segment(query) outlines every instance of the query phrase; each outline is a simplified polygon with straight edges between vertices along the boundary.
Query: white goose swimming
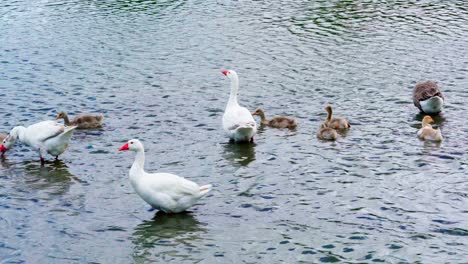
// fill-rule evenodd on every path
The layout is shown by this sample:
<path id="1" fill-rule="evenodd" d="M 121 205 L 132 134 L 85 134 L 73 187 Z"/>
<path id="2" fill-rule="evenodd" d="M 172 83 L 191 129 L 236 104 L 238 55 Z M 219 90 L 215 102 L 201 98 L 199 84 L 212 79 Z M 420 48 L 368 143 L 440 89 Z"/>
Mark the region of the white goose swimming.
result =
<path id="1" fill-rule="evenodd" d="M 27 127 L 21 126 L 14 127 L 3 141 L 3 143 L 0 147 L 2 154 L 13 147 L 15 143 L 18 139 L 23 143 L 33 148 L 39 152 L 41 162 L 44 162 L 44 154 L 47 153 L 57 158 L 61 154 L 67 149 L 70 139 L 76 126 L 70 126 L 68 127 L 54 121 L 49 120 L 36 123 Z"/>
<path id="2" fill-rule="evenodd" d="M 145 158 L 144 147 L 142 143 L 136 139 L 132 139 L 118 149 L 119 151 L 130 150 L 136 152 L 136 158 L 129 172 L 130 183 L 135 191 L 141 198 L 155 209 L 160 210 L 166 213 L 177 213 L 182 212 L 193 205 L 210 191 L 212 187 L 210 184 L 202 186 L 176 175 L 168 173 L 148 173 L 144 171 Z"/>
<path id="3" fill-rule="evenodd" d="M 231 81 L 231 88 L 229 100 L 226 107 L 223 117 L 223 128 L 227 133 L 230 139 L 236 142 L 244 142 L 249 141 L 253 142 L 253 138 L 257 130 L 257 125 L 250 111 L 247 109 L 239 105 L 237 100 L 237 96 L 239 84 L 238 74 L 233 70 L 228 70 L 226 71 L 222 71 L 223 74 L 228 77 Z"/>

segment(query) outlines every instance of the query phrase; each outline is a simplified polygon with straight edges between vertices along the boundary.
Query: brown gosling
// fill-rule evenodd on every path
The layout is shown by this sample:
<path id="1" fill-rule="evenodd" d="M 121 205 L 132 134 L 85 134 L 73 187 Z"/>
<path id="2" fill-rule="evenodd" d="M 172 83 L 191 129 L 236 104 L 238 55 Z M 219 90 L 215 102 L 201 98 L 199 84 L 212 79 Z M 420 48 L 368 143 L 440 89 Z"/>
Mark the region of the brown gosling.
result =
<path id="1" fill-rule="evenodd" d="M 3 141 L 8 135 L 0 133 L 0 141 L 3 142 Z"/>
<path id="2" fill-rule="evenodd" d="M 324 123 L 323 123 L 317 133 L 317 138 L 324 140 L 336 140 L 338 136 L 337 131 L 334 129 L 329 127 Z"/>
<path id="3" fill-rule="evenodd" d="M 325 122 L 326 126 L 335 129 L 349 129 L 351 126 L 347 120 L 343 118 L 340 118 L 332 117 L 332 107 L 330 106 L 326 106 L 325 109 L 327 112 L 328 113 L 327 118 Z"/>
<path id="4" fill-rule="evenodd" d="M 70 121 L 67 114 L 65 112 L 61 112 L 57 115 L 56 119 L 64 119 L 64 124 L 67 126 L 77 126 L 77 128 L 81 129 L 94 128 L 98 128 L 102 127 L 103 115 L 99 115 L 83 114 L 76 117 L 72 120 Z"/>
<path id="5" fill-rule="evenodd" d="M 294 118 L 282 116 L 276 116 L 269 120 L 267 119 L 263 110 L 259 108 L 251 114 L 254 115 L 259 115 L 261 119 L 261 124 L 275 128 L 286 128 L 293 129 L 297 127 L 297 120 Z"/>
<path id="6" fill-rule="evenodd" d="M 423 140 L 438 141 L 442 141 L 443 139 L 440 129 L 434 129 L 431 124 L 431 123 L 435 122 L 434 121 L 431 116 L 425 115 L 422 121 L 422 127 L 417 133 L 418 137 Z"/>

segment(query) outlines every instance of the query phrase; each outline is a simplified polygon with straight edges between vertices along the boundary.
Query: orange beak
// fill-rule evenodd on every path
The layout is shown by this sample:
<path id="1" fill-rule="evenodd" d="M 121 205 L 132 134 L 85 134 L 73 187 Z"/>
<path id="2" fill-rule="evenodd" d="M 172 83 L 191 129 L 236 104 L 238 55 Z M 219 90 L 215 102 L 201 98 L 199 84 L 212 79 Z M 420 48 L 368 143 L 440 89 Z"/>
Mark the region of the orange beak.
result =
<path id="1" fill-rule="evenodd" d="M 2 154 L 6 152 L 7 150 L 3 144 L 0 146 L 0 151 Z"/>
<path id="2" fill-rule="evenodd" d="M 126 143 L 118 149 L 120 151 L 129 150 L 129 147 L 128 142 Z"/>
<path id="3" fill-rule="evenodd" d="M 222 72 L 226 77 L 228 73 L 228 71 L 227 70 L 223 70 Z"/>

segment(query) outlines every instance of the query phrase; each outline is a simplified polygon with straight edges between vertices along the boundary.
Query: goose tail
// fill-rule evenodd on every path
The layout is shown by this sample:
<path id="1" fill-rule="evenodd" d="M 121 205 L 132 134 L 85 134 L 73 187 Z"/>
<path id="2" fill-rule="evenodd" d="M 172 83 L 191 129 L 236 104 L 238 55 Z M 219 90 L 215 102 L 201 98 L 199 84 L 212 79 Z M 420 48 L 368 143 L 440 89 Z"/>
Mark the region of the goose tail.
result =
<path id="1" fill-rule="evenodd" d="M 199 190 L 200 190 L 200 197 L 202 197 L 206 195 L 210 190 L 211 192 L 212 186 L 211 184 L 208 184 L 206 185 L 201 186 Z"/>

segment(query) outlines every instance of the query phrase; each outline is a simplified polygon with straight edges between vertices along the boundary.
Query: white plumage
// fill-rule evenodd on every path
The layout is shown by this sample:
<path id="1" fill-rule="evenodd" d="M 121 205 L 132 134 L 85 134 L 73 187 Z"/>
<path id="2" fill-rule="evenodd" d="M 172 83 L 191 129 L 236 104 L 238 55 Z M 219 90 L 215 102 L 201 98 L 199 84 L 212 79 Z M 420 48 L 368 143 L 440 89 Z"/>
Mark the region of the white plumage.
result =
<path id="1" fill-rule="evenodd" d="M 253 141 L 253 138 L 257 131 L 257 125 L 250 111 L 244 107 L 242 107 L 238 104 L 237 97 L 239 82 L 238 76 L 236 72 L 232 70 L 224 71 L 223 70 L 223 74 L 227 76 L 231 81 L 231 90 L 229 100 L 226 107 L 223 117 L 223 128 L 226 132 L 231 140 L 238 142 Z"/>
<path id="2" fill-rule="evenodd" d="M 119 150 L 130 150 L 136 152 L 136 158 L 129 172 L 130 183 L 137 194 L 146 202 L 156 209 L 169 213 L 177 213 L 182 212 L 194 205 L 197 201 L 208 193 L 212 187 L 210 184 L 202 186 L 176 175 L 168 173 L 148 173 L 144 171 L 145 156 L 143 143 L 136 139 L 132 139 L 122 146 Z"/>

